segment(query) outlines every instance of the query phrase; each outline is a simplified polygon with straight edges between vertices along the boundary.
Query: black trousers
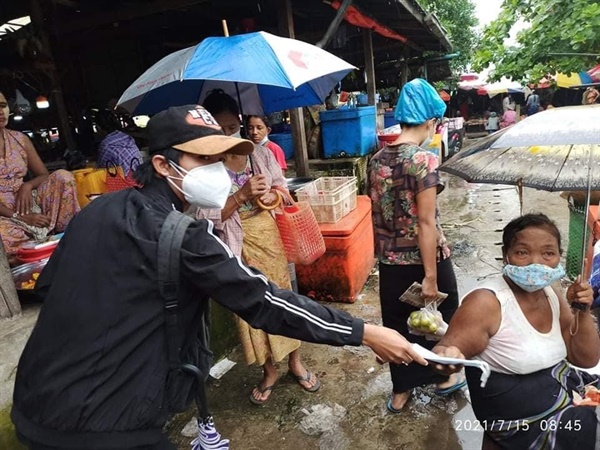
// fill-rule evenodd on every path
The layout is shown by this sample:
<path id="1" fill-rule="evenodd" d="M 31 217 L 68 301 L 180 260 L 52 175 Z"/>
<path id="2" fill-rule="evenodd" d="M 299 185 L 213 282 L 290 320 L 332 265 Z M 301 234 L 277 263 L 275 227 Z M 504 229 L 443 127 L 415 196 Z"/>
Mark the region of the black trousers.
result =
<path id="1" fill-rule="evenodd" d="M 166 435 L 163 436 L 160 442 L 154 445 L 150 446 L 140 446 L 124 447 L 120 449 L 116 449 L 112 448 L 109 450 L 177 450 L 174 444 L 169 441 Z M 63 447 L 59 447 L 47 446 L 43 444 L 39 444 L 28 440 L 23 436 L 19 434 L 16 435 L 22 443 L 30 450 L 68 450 Z"/>
<path id="2" fill-rule="evenodd" d="M 424 269 L 422 265 L 390 265 L 379 263 L 379 276 L 380 298 L 383 325 L 396 330 L 411 342 L 417 343 L 426 348 L 431 349 L 437 343 L 433 341 L 428 341 L 422 336 L 411 335 L 408 331 L 407 320 L 411 312 L 419 309 L 400 301 L 399 298 L 414 281 L 421 283 L 424 277 Z M 390 364 L 390 369 L 394 393 L 400 393 L 416 387 L 446 381 L 448 377 L 441 375 L 429 368 L 414 363 L 407 366 L 394 364 Z M 449 295 L 438 308 L 447 324 L 458 307 L 458 291 L 453 267 L 450 259 L 440 261 L 437 265 L 437 281 L 439 290 Z"/>

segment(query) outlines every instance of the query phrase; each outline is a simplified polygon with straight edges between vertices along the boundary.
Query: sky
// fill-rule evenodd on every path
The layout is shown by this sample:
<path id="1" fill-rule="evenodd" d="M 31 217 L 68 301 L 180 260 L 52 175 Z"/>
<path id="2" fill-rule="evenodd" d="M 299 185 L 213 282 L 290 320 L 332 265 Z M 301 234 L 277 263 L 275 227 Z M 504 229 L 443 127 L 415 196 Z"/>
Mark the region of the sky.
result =
<path id="1" fill-rule="evenodd" d="M 490 22 L 496 19 L 501 9 L 502 0 L 472 0 L 476 7 L 475 15 L 480 21 L 479 27 L 482 28 Z"/>

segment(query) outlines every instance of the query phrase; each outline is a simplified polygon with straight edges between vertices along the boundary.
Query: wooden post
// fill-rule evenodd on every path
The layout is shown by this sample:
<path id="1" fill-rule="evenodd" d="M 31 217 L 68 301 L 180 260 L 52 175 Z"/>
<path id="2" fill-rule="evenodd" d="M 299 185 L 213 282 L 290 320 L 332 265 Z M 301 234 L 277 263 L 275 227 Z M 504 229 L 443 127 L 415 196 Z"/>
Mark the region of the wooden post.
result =
<path id="1" fill-rule="evenodd" d="M 374 62 L 374 57 L 372 35 L 371 29 L 363 29 L 363 44 L 365 55 L 365 70 L 367 81 L 367 85 L 368 105 L 375 105 L 376 91 L 375 69 Z"/>
<path id="2" fill-rule="evenodd" d="M 59 118 L 59 133 L 60 139 L 66 146 L 69 150 L 74 150 L 77 146 L 71 131 L 69 123 L 68 114 L 62 93 L 60 79 L 56 69 L 56 65 L 53 54 L 51 42 L 48 31 L 48 22 L 54 14 L 49 14 L 45 21 L 45 15 L 39 0 L 29 0 L 32 23 L 42 43 L 44 52 L 49 58 L 50 62 L 47 74 L 49 77 L 52 85 L 50 99 L 51 105 L 55 107 Z"/>
<path id="3" fill-rule="evenodd" d="M 0 239 L 0 318 L 9 318 L 17 315 L 21 313 L 21 308 L 14 283 L 3 242 Z"/>
<path id="4" fill-rule="evenodd" d="M 292 134 L 294 145 L 296 175 L 299 177 L 307 177 L 309 173 L 308 154 L 304 121 L 304 116 L 302 108 L 295 108 L 290 110 L 290 119 L 292 130 Z M 279 27 L 281 35 L 290 38 L 295 38 L 293 18 L 292 4 L 291 0 L 284 0 L 279 3 Z"/>
<path id="5" fill-rule="evenodd" d="M 408 59 L 410 52 L 409 46 L 405 46 L 403 49 L 403 54 L 402 71 L 400 87 L 401 89 L 408 81 Z"/>

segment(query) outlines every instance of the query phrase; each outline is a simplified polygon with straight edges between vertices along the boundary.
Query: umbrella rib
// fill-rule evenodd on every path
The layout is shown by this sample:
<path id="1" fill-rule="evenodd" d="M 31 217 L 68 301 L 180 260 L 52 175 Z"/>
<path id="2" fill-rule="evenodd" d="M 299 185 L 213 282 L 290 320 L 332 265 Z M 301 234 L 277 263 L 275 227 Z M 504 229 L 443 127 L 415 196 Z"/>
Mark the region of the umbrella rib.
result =
<path id="1" fill-rule="evenodd" d="M 553 191 L 561 174 L 564 167 L 565 166 L 568 159 L 573 148 L 573 145 L 571 145 L 564 159 L 559 170 L 558 169 L 557 175 L 551 187 L 551 191 Z"/>

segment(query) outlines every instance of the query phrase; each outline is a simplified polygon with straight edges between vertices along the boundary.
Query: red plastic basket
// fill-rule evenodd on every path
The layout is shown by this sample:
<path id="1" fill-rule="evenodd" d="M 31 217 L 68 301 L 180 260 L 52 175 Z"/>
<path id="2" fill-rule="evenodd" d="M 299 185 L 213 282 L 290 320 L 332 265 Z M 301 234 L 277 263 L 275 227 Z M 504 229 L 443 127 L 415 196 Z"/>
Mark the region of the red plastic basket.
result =
<path id="1" fill-rule="evenodd" d="M 324 240 L 318 224 L 310 205 L 308 202 L 297 202 L 276 211 L 275 217 L 289 263 L 290 262 L 301 265 L 307 265 L 312 263 L 325 253 L 326 249 Z"/>

